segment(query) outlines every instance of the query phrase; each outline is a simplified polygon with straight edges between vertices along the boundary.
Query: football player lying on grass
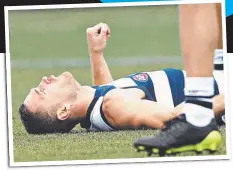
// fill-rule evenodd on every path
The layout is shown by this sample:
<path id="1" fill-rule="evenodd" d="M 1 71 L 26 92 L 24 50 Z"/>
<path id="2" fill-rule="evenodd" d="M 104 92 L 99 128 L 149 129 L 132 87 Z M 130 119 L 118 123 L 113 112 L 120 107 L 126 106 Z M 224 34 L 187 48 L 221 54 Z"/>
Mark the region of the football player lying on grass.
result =
<path id="1" fill-rule="evenodd" d="M 90 86 L 80 85 L 74 78 L 71 73 L 67 72 L 63 73 L 57 77 L 52 75 L 49 77 L 43 77 L 38 87 L 32 88 L 19 110 L 20 116 L 23 124 L 27 132 L 32 134 L 53 133 L 65 133 L 71 131 L 76 125 L 80 123 L 81 127 L 91 131 L 107 131 L 133 129 L 152 128 L 152 129 L 163 128 L 166 122 L 178 116 L 184 100 L 184 84 L 185 72 L 177 69 L 166 69 L 158 71 L 138 73 L 133 74 L 114 81 L 108 67 L 103 55 L 103 51 L 106 46 L 106 42 L 110 36 L 110 29 L 106 24 L 101 23 L 93 27 L 87 29 L 87 37 L 89 52 L 91 59 L 92 75 L 94 86 Z M 224 96 L 218 94 L 224 94 L 222 82 L 223 74 L 220 72 L 214 72 L 215 80 L 215 94 L 217 95 L 214 99 L 214 108 L 216 115 L 220 115 L 224 110 Z"/>

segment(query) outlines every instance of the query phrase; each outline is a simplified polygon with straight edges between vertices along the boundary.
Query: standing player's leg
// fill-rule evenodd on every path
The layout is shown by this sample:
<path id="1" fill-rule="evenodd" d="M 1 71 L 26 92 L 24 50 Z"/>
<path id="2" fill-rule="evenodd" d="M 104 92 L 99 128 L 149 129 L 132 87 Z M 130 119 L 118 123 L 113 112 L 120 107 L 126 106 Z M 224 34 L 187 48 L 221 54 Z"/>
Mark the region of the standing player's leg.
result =
<path id="1" fill-rule="evenodd" d="M 168 126 L 154 137 L 148 137 L 137 140 L 134 144 L 135 147 L 140 150 L 145 150 L 151 153 L 160 153 L 160 155 L 167 153 L 184 152 L 182 151 L 192 150 L 201 151 L 205 149 L 209 149 L 214 151 L 219 144 L 221 139 L 221 136 L 218 129 L 214 115 L 212 104 L 212 98 L 214 94 L 213 62 L 214 49 L 217 47 L 218 37 L 218 24 L 216 4 L 195 4 L 189 5 L 180 5 L 180 32 L 182 52 L 184 59 L 185 68 L 187 75 L 185 82 L 185 101 L 183 113 L 180 117 L 170 122 Z"/>
<path id="2" fill-rule="evenodd" d="M 217 48 L 220 49 L 224 48 L 223 47 L 222 34 L 222 15 L 221 4 L 216 4 L 217 15 L 218 23 L 218 44 Z"/>

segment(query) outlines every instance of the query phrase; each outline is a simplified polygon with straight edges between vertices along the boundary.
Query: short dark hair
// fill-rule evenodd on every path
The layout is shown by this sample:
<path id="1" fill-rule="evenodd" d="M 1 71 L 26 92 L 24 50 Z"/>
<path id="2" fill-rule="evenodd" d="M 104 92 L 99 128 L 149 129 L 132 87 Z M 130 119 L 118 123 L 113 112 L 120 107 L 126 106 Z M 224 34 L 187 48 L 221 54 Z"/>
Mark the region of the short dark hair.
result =
<path id="1" fill-rule="evenodd" d="M 19 109 L 19 112 L 21 120 L 26 130 L 29 134 L 37 134 L 56 133 L 67 133 L 73 129 L 77 123 L 77 121 L 71 120 L 66 120 L 62 121 L 57 118 L 58 117 L 54 118 L 50 117 L 47 111 L 43 115 L 38 113 L 31 113 L 25 104 L 22 104 Z"/>

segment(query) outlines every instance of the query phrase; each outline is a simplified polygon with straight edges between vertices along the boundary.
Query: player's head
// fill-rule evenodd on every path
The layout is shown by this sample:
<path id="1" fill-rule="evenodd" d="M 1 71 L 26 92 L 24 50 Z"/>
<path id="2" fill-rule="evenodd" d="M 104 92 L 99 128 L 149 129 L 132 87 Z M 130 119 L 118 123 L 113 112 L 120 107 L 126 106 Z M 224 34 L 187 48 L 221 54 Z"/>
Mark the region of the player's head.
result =
<path id="1" fill-rule="evenodd" d="M 47 133 L 64 133 L 68 132 L 77 124 L 77 120 L 72 115 L 72 111 L 71 107 L 77 99 L 77 94 L 81 86 L 73 77 L 71 73 L 65 72 L 60 75 L 56 77 L 52 75 L 49 77 L 43 77 L 38 87 L 31 89 L 24 102 L 19 109 L 20 116 L 25 128 L 28 133 L 36 134 Z"/>

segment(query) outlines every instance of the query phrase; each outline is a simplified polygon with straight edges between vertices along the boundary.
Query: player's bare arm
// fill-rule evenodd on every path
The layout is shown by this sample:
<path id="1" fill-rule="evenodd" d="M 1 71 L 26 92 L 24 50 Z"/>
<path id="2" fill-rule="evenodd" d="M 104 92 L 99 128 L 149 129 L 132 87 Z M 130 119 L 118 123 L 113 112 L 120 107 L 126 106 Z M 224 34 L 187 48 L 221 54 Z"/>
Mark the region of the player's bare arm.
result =
<path id="1" fill-rule="evenodd" d="M 222 116 L 225 111 L 225 99 L 224 94 L 222 94 L 215 96 L 213 99 L 213 109 L 216 117 Z"/>
<path id="2" fill-rule="evenodd" d="M 140 129 L 141 127 L 154 128 L 162 128 L 166 122 L 173 119 L 181 114 L 183 107 L 183 103 L 182 103 L 174 108 L 169 108 L 159 103 L 147 100 L 142 100 L 145 96 L 144 92 L 138 89 L 117 89 L 108 93 L 104 98 L 103 111 L 107 119 L 111 125 L 117 129 Z M 223 115 L 221 114 L 225 111 L 224 102 L 224 95 L 218 95 L 213 98 L 214 102 L 214 109 L 216 118 Z"/>
<path id="3" fill-rule="evenodd" d="M 147 100 L 142 100 L 145 96 L 144 92 L 139 89 L 115 89 L 106 94 L 104 98 L 103 109 L 105 116 L 109 122 L 114 128 L 122 130 L 123 129 L 140 129 L 141 127 L 154 128 L 162 128 L 165 122 L 177 116 L 175 112 L 173 112 L 173 108 L 170 108 L 159 103 Z"/>
<path id="4" fill-rule="evenodd" d="M 163 128 L 165 123 L 173 119 L 181 114 L 183 107 L 183 103 L 182 103 L 174 108 L 170 108 L 159 103 L 147 100 L 142 100 L 145 96 L 144 92 L 139 89 L 115 89 L 117 90 L 110 91 L 104 98 L 103 111 L 108 122 L 114 127 L 119 130 L 126 129 L 139 129 L 142 127 L 153 128 L 157 129 L 158 128 Z M 225 110 L 224 99 L 224 95 L 218 95 L 213 98 L 215 117 L 220 117 Z"/>
<path id="5" fill-rule="evenodd" d="M 107 24 L 104 23 L 100 23 L 92 27 L 87 28 L 86 32 L 87 34 L 87 40 L 89 53 L 90 57 L 92 74 L 92 80 L 94 85 L 100 85 L 108 83 L 113 81 L 110 71 L 106 62 L 104 58 L 103 51 L 106 46 L 107 41 L 110 37 L 110 29 Z"/>

